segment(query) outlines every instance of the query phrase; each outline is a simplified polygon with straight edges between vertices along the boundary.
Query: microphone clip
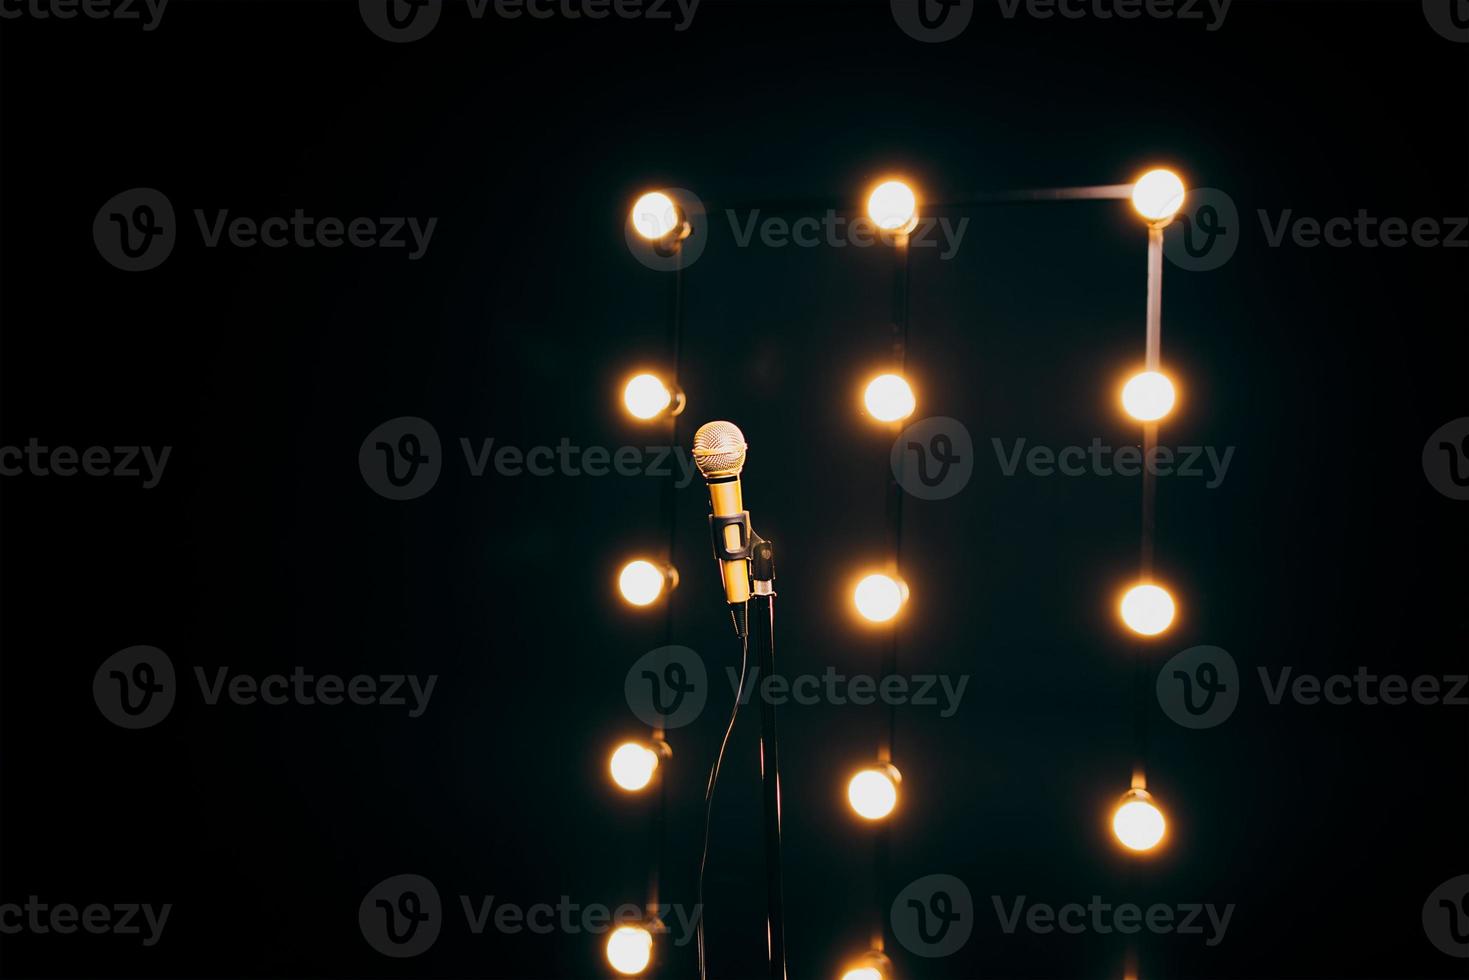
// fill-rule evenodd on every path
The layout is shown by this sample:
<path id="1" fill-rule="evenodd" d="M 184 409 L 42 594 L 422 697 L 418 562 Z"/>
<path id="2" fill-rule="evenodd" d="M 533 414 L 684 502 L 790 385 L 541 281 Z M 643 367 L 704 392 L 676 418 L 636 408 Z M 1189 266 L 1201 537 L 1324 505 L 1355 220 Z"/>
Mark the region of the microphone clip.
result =
<path id="1" fill-rule="evenodd" d="M 751 576 L 753 583 L 753 594 L 758 595 L 771 596 L 776 595 L 773 586 L 775 571 L 774 548 L 773 543 L 755 534 L 751 549 Z"/>
<path id="2" fill-rule="evenodd" d="M 752 544 L 756 540 L 751 527 L 749 511 L 745 510 L 737 514 L 720 516 L 710 515 L 709 522 L 715 558 L 721 561 L 736 561 L 748 559 L 751 555 Z M 740 545 L 737 549 L 729 546 L 725 530 L 730 527 L 738 527 L 740 531 L 738 538 Z"/>

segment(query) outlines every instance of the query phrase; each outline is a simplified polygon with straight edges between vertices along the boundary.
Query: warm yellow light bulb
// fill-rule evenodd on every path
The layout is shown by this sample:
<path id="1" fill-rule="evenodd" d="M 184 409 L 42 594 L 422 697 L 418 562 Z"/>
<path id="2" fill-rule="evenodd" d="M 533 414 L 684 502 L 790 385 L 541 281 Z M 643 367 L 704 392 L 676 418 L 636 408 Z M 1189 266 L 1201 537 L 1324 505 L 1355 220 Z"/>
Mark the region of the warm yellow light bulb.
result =
<path id="1" fill-rule="evenodd" d="M 1125 624 L 1134 631 L 1145 636 L 1155 635 L 1167 630 L 1174 620 L 1175 606 L 1172 597 L 1164 588 L 1151 584 L 1139 584 L 1128 590 L 1120 602 L 1120 614 Z"/>
<path id="2" fill-rule="evenodd" d="M 635 606 L 646 606 L 656 601 L 662 593 L 669 578 L 667 570 L 663 567 L 642 559 L 629 562 L 621 570 L 618 581 L 619 590 L 624 600 Z"/>
<path id="3" fill-rule="evenodd" d="M 871 193 L 867 202 L 867 212 L 872 221 L 883 231 L 906 233 L 913 230 L 917 223 L 917 200 L 914 191 L 904 182 L 897 180 L 889 180 L 878 185 Z"/>
<path id="4" fill-rule="evenodd" d="M 887 980 L 891 967 L 891 961 L 879 950 L 870 950 L 846 964 L 840 980 Z"/>
<path id="5" fill-rule="evenodd" d="M 641 926 L 623 926 L 614 930 L 609 936 L 605 948 L 607 961 L 616 971 L 624 975 L 637 975 L 646 970 L 651 960 L 653 938 L 649 930 Z"/>
<path id="6" fill-rule="evenodd" d="M 680 221 L 677 206 L 667 194 L 655 191 L 644 194 L 633 205 L 631 217 L 634 228 L 640 236 L 651 241 L 657 241 L 669 235 L 678 225 Z"/>
<path id="7" fill-rule="evenodd" d="M 863 769 L 856 773 L 848 783 L 847 792 L 849 804 L 858 815 L 869 820 L 880 820 L 890 815 L 896 806 L 898 798 L 898 784 L 900 777 L 895 767 L 885 766 Z"/>
<path id="8" fill-rule="evenodd" d="M 871 622 L 887 622 L 897 615 L 908 596 L 907 586 L 899 580 L 885 574 L 875 573 L 864 577 L 855 588 L 853 597 L 857 612 Z"/>
<path id="9" fill-rule="evenodd" d="M 627 742 L 618 746 L 611 756 L 609 762 L 609 771 L 614 782 L 621 788 L 631 793 L 644 789 L 651 782 L 659 764 L 659 754 L 645 744 L 637 742 Z"/>
<path id="10" fill-rule="evenodd" d="M 916 399 L 910 386 L 904 378 L 895 374 L 883 374 L 873 379 L 867 386 L 864 393 L 864 404 L 869 414 L 882 422 L 895 422 L 906 418 L 912 414 L 916 406 Z"/>
<path id="11" fill-rule="evenodd" d="M 1165 169 L 1156 169 L 1145 174 L 1135 183 L 1132 194 L 1132 203 L 1137 212 L 1151 223 L 1161 223 L 1171 219 L 1183 205 L 1186 193 L 1182 180 L 1174 173 Z"/>
<path id="12" fill-rule="evenodd" d="M 1143 371 L 1131 377 L 1124 386 L 1121 397 L 1124 409 L 1130 416 L 1141 421 L 1156 421 L 1166 416 L 1174 407 L 1176 396 L 1174 387 L 1167 375 L 1154 371 Z"/>
<path id="13" fill-rule="evenodd" d="M 624 389 L 624 404 L 628 412 L 637 418 L 645 420 L 654 418 L 667 409 L 673 400 L 673 394 L 659 377 L 647 373 L 637 375 L 629 380 Z"/>
<path id="14" fill-rule="evenodd" d="M 1127 792 L 1114 812 L 1112 820 L 1112 830 L 1118 841 L 1131 850 L 1141 852 L 1148 851 L 1159 845 L 1166 833 L 1166 821 L 1162 813 L 1145 790 L 1134 789 Z"/>

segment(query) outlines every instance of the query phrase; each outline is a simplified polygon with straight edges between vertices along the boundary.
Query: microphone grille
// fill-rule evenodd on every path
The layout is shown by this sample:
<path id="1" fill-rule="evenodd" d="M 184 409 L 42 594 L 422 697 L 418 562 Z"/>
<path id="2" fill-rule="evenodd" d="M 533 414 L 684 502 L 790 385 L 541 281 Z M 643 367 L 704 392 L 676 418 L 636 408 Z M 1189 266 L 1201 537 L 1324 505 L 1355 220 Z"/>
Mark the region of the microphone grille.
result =
<path id="1" fill-rule="evenodd" d="M 747 446 L 741 430 L 735 424 L 725 421 L 715 421 L 704 424 L 695 432 L 692 455 L 700 473 L 706 477 L 734 476 L 740 472 L 745 462 Z"/>

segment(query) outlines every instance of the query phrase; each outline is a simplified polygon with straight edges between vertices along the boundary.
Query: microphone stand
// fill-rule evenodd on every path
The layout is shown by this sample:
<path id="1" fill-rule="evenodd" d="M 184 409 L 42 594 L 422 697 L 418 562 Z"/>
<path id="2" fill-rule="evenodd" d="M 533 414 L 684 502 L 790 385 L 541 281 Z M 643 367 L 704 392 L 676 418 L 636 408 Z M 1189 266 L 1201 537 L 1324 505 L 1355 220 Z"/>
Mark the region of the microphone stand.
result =
<path id="1" fill-rule="evenodd" d="M 774 545 L 756 535 L 750 525 L 749 512 L 741 509 L 738 513 L 710 514 L 709 521 L 714 553 L 721 566 L 727 589 L 732 586 L 726 563 L 749 563 L 735 572 L 738 588 L 732 593 L 748 597 L 728 604 L 736 634 L 753 644 L 759 678 L 774 676 Z M 779 755 L 775 706 L 768 697 L 760 697 L 760 754 L 767 903 L 767 948 L 770 980 L 787 980 L 784 929 L 780 816 Z M 711 507 L 717 507 L 714 492 L 715 482 L 711 480 Z M 739 528 L 739 534 L 729 534 L 729 528 Z M 739 499 L 736 482 L 735 505 Z"/>
<path id="2" fill-rule="evenodd" d="M 767 927 L 769 980 L 786 980 L 781 847 L 781 827 L 778 736 L 775 706 L 769 698 L 760 698 L 761 729 L 760 752 L 763 799 L 763 819 L 768 916 Z M 751 598 L 750 635 L 754 646 L 760 677 L 775 676 L 774 651 L 774 554 L 771 542 L 754 537 L 750 555 L 753 586 Z"/>

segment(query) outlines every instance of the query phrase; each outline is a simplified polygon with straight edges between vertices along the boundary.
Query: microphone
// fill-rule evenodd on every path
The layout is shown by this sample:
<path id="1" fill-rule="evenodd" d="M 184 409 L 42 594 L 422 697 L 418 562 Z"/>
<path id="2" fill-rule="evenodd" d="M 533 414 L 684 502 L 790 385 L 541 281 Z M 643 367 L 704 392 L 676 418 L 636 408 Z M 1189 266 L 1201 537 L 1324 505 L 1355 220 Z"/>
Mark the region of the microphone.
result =
<path id="1" fill-rule="evenodd" d="M 743 434 L 737 426 L 727 421 L 713 421 L 702 426 L 695 432 L 692 453 L 695 464 L 708 483 L 711 510 L 710 525 L 715 555 L 719 562 L 727 602 L 731 606 L 737 633 L 745 636 L 746 606 L 751 594 L 749 561 L 753 536 L 748 511 L 744 510 L 739 475 L 745 462 L 747 446 Z"/>

